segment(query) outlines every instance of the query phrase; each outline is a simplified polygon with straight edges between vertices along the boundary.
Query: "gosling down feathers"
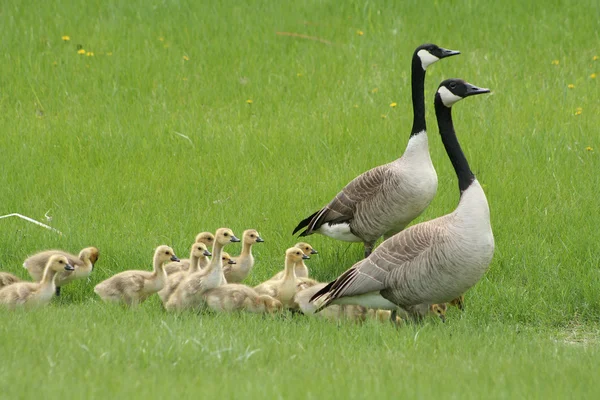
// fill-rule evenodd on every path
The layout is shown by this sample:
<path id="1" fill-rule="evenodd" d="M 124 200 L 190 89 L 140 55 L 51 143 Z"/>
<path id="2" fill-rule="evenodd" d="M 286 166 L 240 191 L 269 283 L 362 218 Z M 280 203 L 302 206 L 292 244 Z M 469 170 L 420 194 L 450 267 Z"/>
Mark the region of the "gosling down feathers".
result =
<path id="1" fill-rule="evenodd" d="M 254 265 L 254 258 L 251 251 L 252 247 L 255 243 L 260 243 L 264 242 L 257 231 L 253 229 L 243 231 L 242 242 L 243 247 L 239 256 L 233 258 L 235 264 L 229 266 L 225 266 L 224 270 L 225 278 L 228 283 L 238 283 L 243 281 L 248 276 Z"/>
<path id="2" fill-rule="evenodd" d="M 465 97 L 486 93 L 490 90 L 479 88 L 459 79 L 449 79 L 441 83 L 436 93 L 434 104 L 442 142 L 458 178 L 460 200 L 455 210 L 450 214 L 412 226 L 385 241 L 367 258 L 357 263 L 313 296 L 311 300 L 318 311 L 332 304 L 359 304 L 370 308 L 392 309 L 399 307 L 413 317 L 417 314 L 415 307 L 421 304 L 446 303 L 458 297 L 479 281 L 488 268 L 494 252 L 494 239 L 490 222 L 489 206 L 484 191 L 472 172 L 456 136 L 451 114 L 451 106 Z"/>
<path id="3" fill-rule="evenodd" d="M 14 283 L 21 282 L 22 280 L 16 276 L 12 274 L 5 272 L 0 272 L 0 289 L 6 286 L 8 286 Z"/>
<path id="4" fill-rule="evenodd" d="M 308 278 L 309 274 L 309 270 L 302 258 L 295 266 L 295 274 L 297 278 Z M 309 243 L 300 242 L 293 246 L 302 250 L 304 254 L 310 257 L 312 255 L 318 254 L 318 251 L 313 248 Z M 270 280 L 274 280 L 283 278 L 285 271 L 284 269 L 273 276 Z"/>
<path id="5" fill-rule="evenodd" d="M 190 259 L 182 259 L 177 262 L 171 262 L 167 263 L 164 267 L 165 271 L 168 275 L 181 271 L 187 271 L 190 266 Z M 209 232 L 200 232 L 196 237 L 194 243 L 201 243 L 205 245 L 207 250 L 211 248 L 214 242 L 214 235 Z M 204 269 L 209 264 L 209 259 L 204 257 L 200 259 L 200 263 L 199 268 Z"/>
<path id="6" fill-rule="evenodd" d="M 69 260 L 69 264 L 75 268 L 75 272 L 63 271 L 56 276 L 56 294 L 60 295 L 61 287 L 77 279 L 84 279 L 90 276 L 99 257 L 99 250 L 95 247 L 88 247 L 81 250 L 77 256 L 61 250 L 48 250 L 37 253 L 27 258 L 23 263 L 23 267 L 27 269 L 30 275 L 34 281 L 40 281 L 43 276 L 45 267 L 50 257 L 57 254 L 65 256 Z"/>
<path id="7" fill-rule="evenodd" d="M 235 284 L 225 284 L 219 287 L 207 290 L 203 295 L 204 300 L 208 308 L 214 311 L 221 312 L 244 311 L 255 313 L 275 313 L 283 308 L 282 303 L 278 300 L 268 295 L 260 295 L 253 289 L 245 285 Z"/>
<path id="8" fill-rule="evenodd" d="M 425 73 L 428 66 L 443 58 L 459 54 L 459 52 L 441 48 L 433 44 L 424 44 L 415 49 L 412 59 L 412 84 L 413 124 L 405 153 L 393 162 L 376 167 L 358 176 L 342 189 L 329 204 L 300 222 L 294 230 L 293 234 L 305 228 L 299 236 L 306 236 L 316 232 L 335 239 L 350 242 L 364 242 L 365 258 L 370 254 L 377 239 L 383 235 L 386 239 L 404 229 L 410 222 L 421 214 L 434 198 L 437 188 L 437 176 L 429 154 L 425 115 L 424 89 Z"/>
<path id="9" fill-rule="evenodd" d="M 142 303 L 151 295 L 161 290 L 164 286 L 167 279 L 163 266 L 166 262 L 173 261 L 179 261 L 172 248 L 166 245 L 162 245 L 155 249 L 153 260 L 153 271 L 131 270 L 122 272 L 115 275 L 98 284 L 94 289 L 95 293 L 105 302 L 122 303 L 132 306 Z"/>
<path id="10" fill-rule="evenodd" d="M 63 255 L 56 254 L 49 257 L 44 270 L 42 278 L 39 282 L 17 282 L 0 289 L 0 305 L 10 309 L 25 307 L 42 306 L 48 304 L 51 300 L 55 292 L 56 287 L 55 280 L 59 273 L 66 271 L 72 273 L 75 269 L 69 262 L 68 258 Z"/>
<path id="11" fill-rule="evenodd" d="M 169 298 L 186 276 L 194 273 L 200 271 L 200 265 L 205 263 L 208 257 L 212 255 L 208 250 L 205 244 L 200 242 L 196 242 L 191 246 L 190 257 L 190 267 L 186 270 L 181 270 L 167 275 L 167 280 L 165 286 L 158 293 L 159 296 L 164 305 L 168 300 Z M 165 270 L 168 265 L 174 263 L 165 264 Z"/>

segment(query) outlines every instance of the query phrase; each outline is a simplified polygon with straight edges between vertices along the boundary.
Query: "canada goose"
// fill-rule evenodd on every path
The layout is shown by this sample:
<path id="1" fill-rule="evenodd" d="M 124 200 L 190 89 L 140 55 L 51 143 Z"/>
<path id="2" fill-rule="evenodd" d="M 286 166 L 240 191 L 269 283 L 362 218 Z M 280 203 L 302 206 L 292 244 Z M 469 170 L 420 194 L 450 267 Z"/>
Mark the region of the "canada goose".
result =
<path id="1" fill-rule="evenodd" d="M 72 272 L 75 268 L 70 264 L 67 257 L 63 255 L 56 254 L 49 257 L 42 278 L 40 282 L 17 282 L 0 289 L 0 304 L 10 309 L 26 306 L 39 306 L 48 304 L 55 292 L 55 278 L 57 274 L 66 271 Z"/>
<path id="2" fill-rule="evenodd" d="M 386 239 L 405 228 L 410 222 L 421 214 L 433 199 L 437 189 L 437 176 L 429 154 L 425 115 L 424 87 L 425 73 L 428 66 L 443 58 L 461 53 L 457 51 L 444 49 L 432 44 L 423 44 L 415 49 L 412 59 L 412 83 L 413 124 L 407 146 L 403 155 L 393 162 L 376 167 L 358 176 L 345 186 L 328 205 L 300 222 L 294 230 L 293 234 L 304 228 L 300 236 L 306 236 L 316 232 L 335 239 L 350 242 L 364 242 L 365 258 L 370 254 L 377 239 L 383 235 Z"/>
<path id="3" fill-rule="evenodd" d="M 14 283 L 21 282 L 22 280 L 16 276 L 12 274 L 5 272 L 0 272 L 0 289 L 6 286 L 8 286 Z"/>
<path id="4" fill-rule="evenodd" d="M 162 265 L 169 261 L 179 261 L 172 248 L 166 245 L 162 245 L 156 248 L 153 259 L 153 271 L 130 270 L 119 273 L 107 279 L 100 283 L 94 288 L 94 292 L 103 300 L 107 302 L 122 303 L 132 306 L 142 303 L 151 295 L 159 291 L 164 287 L 167 277 Z"/>
<path id="5" fill-rule="evenodd" d="M 232 258 L 237 264 L 224 268 L 225 277 L 228 283 L 238 283 L 243 281 L 248 276 L 254 265 L 254 258 L 251 250 L 253 244 L 264 242 L 257 231 L 253 229 L 248 229 L 243 232 L 242 242 L 243 246 L 242 250 L 239 256 Z"/>
<path id="6" fill-rule="evenodd" d="M 167 275 L 170 275 L 176 272 L 183 271 L 187 271 L 190 266 L 190 259 L 182 259 L 178 262 L 170 262 L 165 265 L 164 268 Z M 195 239 L 195 243 L 202 243 L 206 246 L 207 250 L 212 247 L 214 241 L 214 237 L 212 233 L 208 232 L 202 232 L 197 235 Z M 202 257 L 200 260 L 200 264 L 199 268 L 203 269 L 209 265 L 209 259 Z"/>
<path id="7" fill-rule="evenodd" d="M 302 259 L 309 259 L 310 257 L 305 254 L 299 248 L 293 247 L 286 250 L 285 267 L 285 273 L 282 279 L 274 280 L 269 280 L 253 288 L 260 294 L 265 294 L 277 299 L 287 308 L 295 308 L 294 297 L 296 290 L 295 264 Z"/>
<path id="8" fill-rule="evenodd" d="M 282 309 L 283 307 L 280 301 L 268 295 L 260 295 L 253 289 L 245 285 L 233 283 L 234 284 L 226 284 L 206 291 L 203 295 L 204 300 L 208 308 L 217 311 L 236 311 L 241 310 L 256 313 L 272 313 Z"/>
<path id="9" fill-rule="evenodd" d="M 180 310 L 202 306 L 204 301 L 202 296 L 205 291 L 220 286 L 225 283 L 223 272 L 223 247 L 230 243 L 240 241 L 229 228 L 219 228 L 216 233 L 212 259 L 208 267 L 198 272 L 187 275 L 170 297 L 165 305 L 166 311 L 171 311 Z"/>
<path id="10" fill-rule="evenodd" d="M 297 278 L 308 278 L 309 274 L 309 271 L 303 259 L 296 263 L 295 269 L 295 273 Z M 309 244 L 303 242 L 299 242 L 294 246 L 300 249 L 308 256 L 314 255 L 319 253 Z M 268 280 L 274 280 L 283 278 L 285 270 L 281 270 Z"/>
<path id="11" fill-rule="evenodd" d="M 203 243 L 199 242 L 195 242 L 191 247 L 190 256 L 190 266 L 187 270 L 183 270 L 167 275 L 167 280 L 165 285 L 158 293 L 164 305 L 168 299 L 187 275 L 200 271 L 200 264 L 207 261 L 207 257 L 213 255 L 207 250 L 207 246 Z"/>
<path id="12" fill-rule="evenodd" d="M 457 175 L 460 193 L 460 199 L 455 210 L 447 215 L 415 225 L 385 241 L 367 258 L 357 263 L 334 281 L 315 294 L 311 300 L 318 311 L 331 303 L 344 304 L 360 304 L 371 308 L 392 309 L 399 307 L 412 316 L 416 316 L 415 307 L 420 304 L 446 303 L 461 295 L 480 280 L 490 264 L 494 250 L 494 240 L 490 222 L 489 206 L 484 191 L 472 172 L 456 136 L 451 115 L 451 106 L 465 97 L 489 92 L 489 89 L 479 88 L 459 79 L 450 79 L 442 82 L 437 90 L 434 104 L 442 142 Z"/>
<path id="13" fill-rule="evenodd" d="M 60 295 L 61 287 L 77 279 L 84 279 L 88 277 L 94 269 L 94 265 L 97 261 L 99 257 L 99 250 L 95 247 L 88 247 L 81 250 L 78 255 L 71 254 L 61 250 L 48 250 L 37 253 L 27 258 L 23 263 L 23 267 L 27 269 L 30 275 L 34 281 L 40 281 L 43 276 L 45 267 L 50 257 L 57 254 L 66 256 L 70 265 L 74 266 L 75 272 L 65 271 L 59 272 L 55 280 L 56 286 L 56 296 Z"/>

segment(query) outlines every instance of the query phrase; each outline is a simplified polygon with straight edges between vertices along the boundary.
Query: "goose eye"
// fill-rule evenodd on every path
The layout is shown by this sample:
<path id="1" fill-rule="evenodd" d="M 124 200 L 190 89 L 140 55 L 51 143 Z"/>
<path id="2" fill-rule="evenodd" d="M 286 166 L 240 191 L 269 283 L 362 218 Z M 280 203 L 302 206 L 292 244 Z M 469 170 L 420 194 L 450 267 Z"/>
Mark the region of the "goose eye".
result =
<path id="1" fill-rule="evenodd" d="M 450 87 L 451 89 L 455 89 L 456 87 L 456 83 L 452 82 L 450 85 Z"/>

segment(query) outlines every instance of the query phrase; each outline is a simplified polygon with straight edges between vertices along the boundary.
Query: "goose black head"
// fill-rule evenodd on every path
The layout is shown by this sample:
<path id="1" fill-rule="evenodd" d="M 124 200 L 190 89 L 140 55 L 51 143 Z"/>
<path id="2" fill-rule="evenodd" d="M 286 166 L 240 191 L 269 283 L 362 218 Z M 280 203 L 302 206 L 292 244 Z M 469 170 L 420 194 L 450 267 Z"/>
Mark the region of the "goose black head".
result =
<path id="1" fill-rule="evenodd" d="M 460 54 L 460 51 L 451 50 L 440 47 L 434 44 L 424 44 L 416 48 L 414 55 L 420 59 L 423 70 L 426 70 L 428 66 L 440 60 L 440 59 Z"/>
<path id="2" fill-rule="evenodd" d="M 436 96 L 439 97 L 444 106 L 450 107 L 457 102 L 469 96 L 487 93 L 489 93 L 491 89 L 477 87 L 461 79 L 454 79 L 456 78 L 443 81 L 439 86 Z"/>

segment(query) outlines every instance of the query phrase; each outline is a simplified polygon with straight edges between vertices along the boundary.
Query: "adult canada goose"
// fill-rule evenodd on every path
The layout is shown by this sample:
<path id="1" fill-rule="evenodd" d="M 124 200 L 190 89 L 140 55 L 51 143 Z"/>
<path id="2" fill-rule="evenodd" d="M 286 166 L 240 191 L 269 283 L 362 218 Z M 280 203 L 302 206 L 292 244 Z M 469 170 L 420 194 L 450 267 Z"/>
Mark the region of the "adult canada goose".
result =
<path id="1" fill-rule="evenodd" d="M 306 228 L 299 236 L 306 236 L 316 232 L 335 239 L 350 242 L 364 242 L 365 258 L 370 254 L 377 239 L 383 235 L 386 239 L 405 228 L 411 221 L 420 215 L 431 202 L 437 190 L 437 176 L 429 154 L 425 115 L 424 89 L 425 73 L 428 66 L 443 58 L 459 54 L 458 51 L 444 49 L 432 44 L 424 44 L 415 49 L 412 59 L 412 83 L 413 125 L 405 152 L 401 157 L 390 163 L 376 167 L 356 177 L 339 192 L 333 200 L 323 208 L 300 222 L 294 230 L 293 234 Z"/>
<path id="2" fill-rule="evenodd" d="M 273 313 L 283 308 L 281 302 L 268 295 L 260 295 L 253 289 L 245 285 L 235 284 L 226 284 L 206 291 L 203 295 L 204 300 L 208 308 L 214 311 L 227 312 L 243 310 L 254 313 Z"/>
<path id="3" fill-rule="evenodd" d="M 254 265 L 254 258 L 251 251 L 252 247 L 255 243 L 260 243 L 264 242 L 257 231 L 253 229 L 248 229 L 243 232 L 242 241 L 243 247 L 239 256 L 233 258 L 236 264 L 224 267 L 224 271 L 225 277 L 228 283 L 238 283 L 243 281 L 248 276 Z"/>
<path id="4" fill-rule="evenodd" d="M 295 274 L 297 278 L 308 278 L 309 274 L 309 270 L 302 258 L 295 266 Z M 318 251 L 313 248 L 309 243 L 300 242 L 293 246 L 302 250 L 305 255 L 309 256 L 313 255 L 318 254 Z M 280 271 L 268 280 L 275 280 L 283 278 L 286 269 Z"/>
<path id="5" fill-rule="evenodd" d="M 297 308 L 294 299 L 297 288 L 297 280 L 295 274 L 295 265 L 302 259 L 309 259 L 310 257 L 303 253 L 301 249 L 293 247 L 286 250 L 285 267 L 285 272 L 283 278 L 275 280 L 269 280 L 255 287 L 256 292 L 260 294 L 265 294 L 277 299 L 287 308 Z"/>
<path id="6" fill-rule="evenodd" d="M 66 271 L 73 271 L 74 267 L 69 263 L 68 258 L 63 255 L 55 254 L 48 259 L 42 278 L 40 282 L 17 282 L 0 289 L 0 304 L 7 308 L 12 309 L 25 306 L 39 306 L 48 304 L 55 292 L 55 278 L 57 274 Z"/>
<path id="7" fill-rule="evenodd" d="M 178 262 L 170 262 L 164 266 L 165 272 L 170 275 L 176 272 L 183 271 L 187 271 L 190 266 L 190 259 L 182 259 Z M 211 248 L 214 242 L 214 235 L 209 232 L 202 232 L 197 235 L 195 239 L 195 243 L 201 243 L 205 245 L 207 249 Z M 202 257 L 200 261 L 199 269 L 203 269 L 209 265 L 209 259 Z"/>
<path id="8" fill-rule="evenodd" d="M 190 266 L 187 270 L 183 270 L 167 275 L 167 280 L 165 286 L 158 293 L 159 296 L 164 305 L 168 299 L 187 275 L 200 271 L 200 264 L 207 261 L 207 257 L 212 255 L 207 249 L 206 245 L 200 242 L 196 242 L 191 246 L 190 257 Z"/>
<path id="9" fill-rule="evenodd" d="M 204 304 L 203 295 L 205 291 L 220 286 L 225 283 L 223 272 L 223 262 L 222 258 L 224 246 L 230 243 L 240 241 L 229 228 L 219 228 L 216 233 L 212 259 L 208 267 L 198 272 L 188 275 L 178 286 L 165 305 L 167 311 L 181 310 L 191 308 L 196 308 Z"/>
<path id="10" fill-rule="evenodd" d="M 372 308 L 393 309 L 399 307 L 412 316 L 416 316 L 415 307 L 420 304 L 444 303 L 455 299 L 479 281 L 488 268 L 494 252 L 494 242 L 487 199 L 481 186 L 472 172 L 456 137 L 451 114 L 451 106 L 467 96 L 489 93 L 489 89 L 479 88 L 459 79 L 450 79 L 442 82 L 435 95 L 435 110 L 442 141 L 458 178 L 460 200 L 455 210 L 447 215 L 415 225 L 385 241 L 367 258 L 357 263 L 311 298 L 317 311 L 332 303 L 341 304 L 358 304 Z"/>
<path id="11" fill-rule="evenodd" d="M 12 274 L 5 272 L 0 272 L 0 289 L 6 286 L 8 286 L 14 283 L 21 282 L 22 280 L 16 276 Z"/>
<path id="12" fill-rule="evenodd" d="M 144 301 L 151 295 L 161 290 L 164 286 L 167 279 L 163 266 L 167 261 L 179 261 L 172 248 L 166 245 L 162 245 L 156 248 L 153 259 L 153 271 L 130 270 L 119 273 L 111 277 L 100 283 L 94 288 L 94 292 L 103 300 L 107 302 L 122 303 L 132 306 L 140 304 Z"/>
<path id="13" fill-rule="evenodd" d="M 59 272 L 55 280 L 56 286 L 56 296 L 60 295 L 61 287 L 75 280 L 87 278 L 92 272 L 99 257 L 99 250 L 95 247 L 88 247 L 81 250 L 77 256 L 61 250 L 48 250 L 37 253 L 27 258 L 23 263 L 23 267 L 27 269 L 30 275 L 34 281 L 41 281 L 43 276 L 45 267 L 50 257 L 57 254 L 66 256 L 70 265 L 74 266 L 75 272 L 65 271 Z"/>

